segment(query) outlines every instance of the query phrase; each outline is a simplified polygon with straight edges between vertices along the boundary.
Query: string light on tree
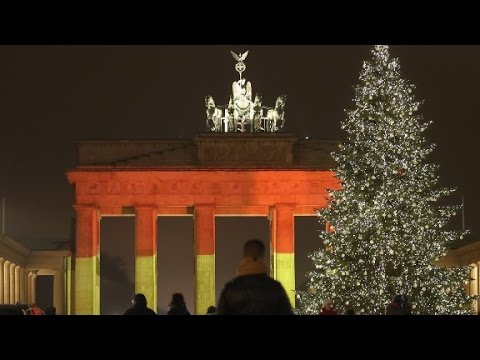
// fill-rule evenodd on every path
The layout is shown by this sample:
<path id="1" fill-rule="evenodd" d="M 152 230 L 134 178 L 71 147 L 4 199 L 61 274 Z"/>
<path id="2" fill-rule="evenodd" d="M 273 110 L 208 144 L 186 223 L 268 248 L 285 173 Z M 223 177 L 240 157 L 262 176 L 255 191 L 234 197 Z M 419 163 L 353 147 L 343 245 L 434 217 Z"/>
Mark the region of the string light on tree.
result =
<path id="1" fill-rule="evenodd" d="M 327 223 L 329 231 L 320 232 L 322 248 L 310 255 L 315 269 L 308 274 L 307 291 L 298 291 L 301 312 L 311 314 L 317 314 L 324 298 L 331 298 L 339 312 L 353 306 L 358 314 L 383 314 L 386 306 L 397 292 L 408 296 L 414 314 L 456 314 L 469 313 L 470 298 L 465 292 L 464 286 L 469 280 L 469 268 L 439 268 L 433 265 L 436 260 L 445 255 L 448 244 L 462 237 L 462 232 L 445 230 L 444 226 L 455 213 L 456 206 L 437 206 L 435 201 L 452 193 L 454 189 L 438 188 L 438 165 L 427 162 L 435 144 L 429 144 L 423 134 L 431 122 L 424 122 L 418 111 L 421 104 L 413 95 L 414 85 L 401 77 L 399 60 L 390 57 L 388 46 L 375 46 L 370 60 L 364 63 L 360 75 L 360 83 L 355 88 L 354 109 L 347 111 L 340 127 L 347 132 L 347 138 L 333 155 L 336 163 L 336 175 L 342 186 L 340 190 L 330 192 L 329 206 L 319 211 L 320 223 Z"/>

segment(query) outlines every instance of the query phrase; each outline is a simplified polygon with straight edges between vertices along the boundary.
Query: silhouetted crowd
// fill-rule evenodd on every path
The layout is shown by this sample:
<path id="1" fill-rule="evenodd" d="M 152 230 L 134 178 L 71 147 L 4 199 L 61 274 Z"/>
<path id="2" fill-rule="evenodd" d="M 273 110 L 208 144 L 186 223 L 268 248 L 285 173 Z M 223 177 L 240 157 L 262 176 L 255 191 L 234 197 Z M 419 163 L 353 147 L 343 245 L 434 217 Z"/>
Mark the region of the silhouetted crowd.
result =
<path id="1" fill-rule="evenodd" d="M 262 241 L 253 239 L 246 242 L 243 247 L 243 257 L 239 265 L 236 276 L 225 284 L 218 301 L 217 307 L 212 305 L 208 309 L 206 315 L 293 315 L 292 307 L 284 288 L 279 282 L 268 275 L 268 269 L 265 259 L 265 247 Z M 411 315 L 411 307 L 405 295 L 397 294 L 386 309 L 386 315 Z M 147 301 L 144 294 L 138 293 L 133 298 L 132 307 L 125 311 L 124 315 L 156 315 L 155 311 L 147 307 Z M 167 315 L 190 315 L 183 294 L 177 292 L 172 295 Z M 338 315 L 331 300 L 326 297 L 323 303 L 318 315 Z M 355 315 L 354 309 L 350 308 L 346 310 L 345 315 Z"/>

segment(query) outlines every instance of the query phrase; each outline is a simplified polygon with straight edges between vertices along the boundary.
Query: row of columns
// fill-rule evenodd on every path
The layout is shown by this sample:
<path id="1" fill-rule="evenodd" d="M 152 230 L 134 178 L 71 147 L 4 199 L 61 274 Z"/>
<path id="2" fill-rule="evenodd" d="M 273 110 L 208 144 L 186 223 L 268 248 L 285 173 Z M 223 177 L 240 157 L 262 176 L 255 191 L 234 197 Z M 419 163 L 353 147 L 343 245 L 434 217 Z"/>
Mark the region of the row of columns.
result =
<path id="1" fill-rule="evenodd" d="M 99 254 L 100 214 L 98 208 L 91 206 L 76 206 L 77 217 L 76 232 L 76 244 L 74 306 L 74 314 L 100 314 L 100 263 Z M 195 314 L 204 314 L 208 307 L 216 303 L 215 294 L 215 204 L 195 204 L 194 211 L 195 296 Z M 157 207 L 152 205 L 135 206 L 135 292 L 145 294 L 149 307 L 157 309 Z M 270 208 L 269 221 L 270 219 L 271 276 L 281 282 L 290 298 L 291 304 L 295 305 L 295 294 L 294 237 L 294 204 L 277 204 Z"/>
<path id="2" fill-rule="evenodd" d="M 15 304 L 19 302 L 35 303 L 36 299 L 36 280 L 37 274 L 33 271 L 28 270 L 6 259 L 0 258 L 0 304 Z"/>

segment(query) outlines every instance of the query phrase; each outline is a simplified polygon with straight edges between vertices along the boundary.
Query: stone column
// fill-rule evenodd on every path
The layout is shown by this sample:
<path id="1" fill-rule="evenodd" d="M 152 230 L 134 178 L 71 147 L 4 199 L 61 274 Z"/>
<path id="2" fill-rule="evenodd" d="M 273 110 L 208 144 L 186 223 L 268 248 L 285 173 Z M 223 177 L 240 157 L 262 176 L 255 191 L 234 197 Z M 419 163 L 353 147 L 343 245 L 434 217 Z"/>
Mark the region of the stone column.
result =
<path id="1" fill-rule="evenodd" d="M 36 303 L 36 281 L 37 275 L 35 270 L 33 273 L 32 271 L 31 282 L 31 303 Z"/>
<path id="2" fill-rule="evenodd" d="M 11 304 L 15 304 L 15 269 L 16 265 L 13 263 L 11 263 L 9 269 L 9 303 Z"/>
<path id="3" fill-rule="evenodd" d="M 72 298 L 73 283 L 72 260 L 72 256 L 68 256 L 64 258 L 64 271 L 63 269 L 64 277 L 63 281 L 64 283 L 64 295 L 65 299 L 64 304 L 64 315 L 72 315 L 72 303 L 73 305 Z"/>
<path id="4" fill-rule="evenodd" d="M 32 277 L 32 273 L 31 271 L 27 271 L 26 286 L 26 299 L 27 303 L 31 303 L 32 301 L 31 295 L 32 297 L 31 290 Z"/>
<path id="5" fill-rule="evenodd" d="M 23 268 L 21 268 L 20 271 L 20 302 L 24 303 L 27 301 L 26 296 L 26 290 L 25 292 L 26 284 L 26 270 Z"/>
<path id="6" fill-rule="evenodd" d="M 215 297 L 215 208 L 213 204 L 203 204 L 201 205 L 195 205 L 194 214 L 194 242 L 195 264 L 195 314 L 205 314 L 209 306 L 216 304 Z"/>
<path id="7" fill-rule="evenodd" d="M 292 306 L 295 307 L 295 267 L 294 254 L 295 250 L 294 243 L 294 218 L 293 211 L 296 205 L 290 204 L 277 204 L 270 209 L 270 232 L 271 276 L 282 284 L 290 300 Z"/>
<path id="8" fill-rule="evenodd" d="M 92 206 L 80 206 L 75 206 L 76 212 L 76 245 L 75 268 L 75 305 L 74 314 L 81 315 L 98 315 L 100 312 L 100 274 L 99 253 L 100 249 L 99 242 L 99 223 L 100 219 L 98 210 Z"/>
<path id="9" fill-rule="evenodd" d="M 15 281 L 14 292 L 14 303 L 16 303 L 20 301 L 20 288 L 21 290 L 20 283 L 20 266 L 16 265 L 14 269 L 14 277 Z"/>
<path id="10" fill-rule="evenodd" d="M 156 312 L 157 310 L 157 216 L 156 207 L 152 205 L 146 206 L 135 206 L 135 213 L 136 214 L 135 221 L 135 292 L 145 294 L 147 301 L 147 306 L 151 308 Z"/>
<path id="11" fill-rule="evenodd" d="M 476 286 L 477 288 L 476 295 L 480 295 L 480 261 L 478 261 L 475 267 L 477 271 L 476 276 Z M 475 310 L 477 315 L 480 315 L 480 301 L 478 297 L 475 301 L 476 306 Z"/>
<path id="12" fill-rule="evenodd" d="M 0 304 L 3 304 L 4 302 L 4 266 L 5 260 L 6 259 L 0 258 Z"/>
<path id="13" fill-rule="evenodd" d="M 4 263 L 4 273 L 3 284 L 4 294 L 3 292 L 4 297 L 3 298 L 4 304 L 10 304 L 10 268 L 11 262 L 7 260 Z"/>
<path id="14" fill-rule="evenodd" d="M 56 314 L 61 315 L 65 314 L 64 313 L 64 273 L 62 269 L 57 269 L 59 270 L 55 270 L 54 274 L 53 295 L 53 305 L 56 309 Z"/>
<path id="15" fill-rule="evenodd" d="M 30 272 L 27 270 L 25 270 L 25 281 L 24 285 L 25 297 L 25 302 L 29 303 L 29 284 Z"/>

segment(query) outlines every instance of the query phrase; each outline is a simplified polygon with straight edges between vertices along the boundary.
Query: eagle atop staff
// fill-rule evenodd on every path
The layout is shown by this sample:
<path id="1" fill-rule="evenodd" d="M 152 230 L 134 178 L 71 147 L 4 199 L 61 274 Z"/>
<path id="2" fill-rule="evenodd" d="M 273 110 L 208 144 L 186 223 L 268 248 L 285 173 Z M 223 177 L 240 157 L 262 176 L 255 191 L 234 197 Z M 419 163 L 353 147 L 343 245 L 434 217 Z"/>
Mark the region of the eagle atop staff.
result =
<path id="1" fill-rule="evenodd" d="M 248 50 L 244 53 L 239 53 L 238 55 L 232 51 L 231 52 L 232 55 L 234 59 L 238 62 L 243 62 L 246 58 L 248 55 L 249 51 Z"/>
<path id="2" fill-rule="evenodd" d="M 247 57 L 249 52 L 248 50 L 243 53 L 244 54 L 240 53 L 238 55 L 232 51 L 231 52 L 231 53 L 233 57 L 237 62 L 235 66 L 236 71 L 239 73 L 240 77 L 241 80 L 242 78 L 242 73 L 246 70 L 246 66 L 244 62 L 244 61 Z"/>

